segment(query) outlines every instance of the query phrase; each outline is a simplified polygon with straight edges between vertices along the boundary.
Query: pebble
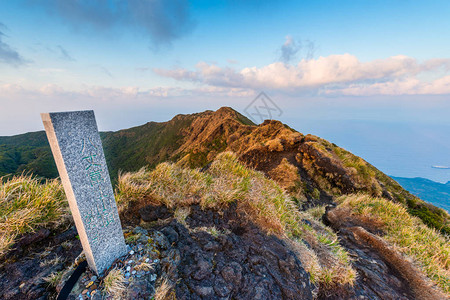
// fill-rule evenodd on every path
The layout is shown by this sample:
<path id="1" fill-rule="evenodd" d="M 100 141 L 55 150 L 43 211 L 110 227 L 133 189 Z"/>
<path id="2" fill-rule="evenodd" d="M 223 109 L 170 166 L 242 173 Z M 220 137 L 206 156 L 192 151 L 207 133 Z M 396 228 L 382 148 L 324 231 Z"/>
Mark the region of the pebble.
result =
<path id="1" fill-rule="evenodd" d="M 93 275 L 95 276 L 92 276 L 90 280 L 93 281 L 95 281 L 97 278 L 97 276 Z"/>
<path id="2" fill-rule="evenodd" d="M 157 263 L 159 262 L 159 259 L 155 259 L 154 262 Z"/>
<path id="3" fill-rule="evenodd" d="M 133 260 L 129 260 L 128 263 L 129 264 L 133 263 Z"/>
<path id="4" fill-rule="evenodd" d="M 138 275 L 135 276 L 138 278 L 140 278 L 142 276 L 138 274 Z"/>
<path id="5" fill-rule="evenodd" d="M 132 250 L 128 253 L 131 255 L 133 255 L 135 253 L 134 250 Z"/>
<path id="6" fill-rule="evenodd" d="M 136 273 L 136 270 L 134 270 L 130 273 L 133 275 L 137 274 Z"/>
<path id="7" fill-rule="evenodd" d="M 131 269 L 130 265 L 129 267 L 128 265 L 126 268 L 126 271 L 130 271 Z"/>
<path id="8" fill-rule="evenodd" d="M 145 261 L 147 264 L 149 262 L 149 258 L 146 258 Z"/>
<path id="9" fill-rule="evenodd" d="M 88 291 L 86 288 L 85 290 L 83 290 L 81 294 L 84 295 L 89 292 Z"/>
<path id="10" fill-rule="evenodd" d="M 126 278 L 130 277 L 130 273 L 128 271 L 125 275 Z"/>

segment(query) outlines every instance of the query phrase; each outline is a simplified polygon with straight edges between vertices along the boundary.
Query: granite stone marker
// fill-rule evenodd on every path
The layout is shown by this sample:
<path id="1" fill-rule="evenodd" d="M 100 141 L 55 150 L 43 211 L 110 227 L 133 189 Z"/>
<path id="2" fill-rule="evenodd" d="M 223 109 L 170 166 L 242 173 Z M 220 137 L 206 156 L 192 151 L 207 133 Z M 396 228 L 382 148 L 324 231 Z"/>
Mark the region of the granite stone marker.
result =
<path id="1" fill-rule="evenodd" d="M 89 266 L 99 275 L 111 265 L 114 260 L 127 252 L 121 225 L 103 150 L 93 111 L 75 111 L 73 112 L 45 113 L 41 115 L 51 148 L 63 185 L 75 223 Z"/>

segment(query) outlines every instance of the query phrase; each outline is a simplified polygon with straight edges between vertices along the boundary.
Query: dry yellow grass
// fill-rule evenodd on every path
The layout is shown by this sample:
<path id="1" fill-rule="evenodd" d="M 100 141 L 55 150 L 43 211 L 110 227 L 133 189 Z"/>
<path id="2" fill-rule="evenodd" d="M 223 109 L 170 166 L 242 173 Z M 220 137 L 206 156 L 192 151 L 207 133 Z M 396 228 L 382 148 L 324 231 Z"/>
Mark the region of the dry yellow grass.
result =
<path id="1" fill-rule="evenodd" d="M 276 182 L 268 178 L 262 173 L 248 168 L 239 162 L 234 154 L 229 151 L 218 155 L 206 172 L 201 172 L 195 169 L 187 169 L 175 164 L 165 163 L 160 164 L 152 171 L 142 169 L 136 173 L 121 174 L 119 178 L 117 197 L 120 210 L 125 209 L 134 202 L 145 201 L 150 204 L 157 205 L 163 204 L 170 208 L 176 208 L 175 213 L 178 219 L 183 220 L 189 212 L 187 207 L 195 202 L 203 208 L 220 209 L 235 201 L 238 209 L 269 234 L 274 234 L 284 238 L 288 238 L 299 244 L 299 249 L 304 249 L 305 256 L 300 258 L 307 266 L 307 270 L 311 272 L 311 277 L 314 282 L 328 286 L 336 284 L 352 284 L 356 276 L 355 272 L 352 268 L 347 254 L 339 244 L 335 233 L 307 213 L 300 212 L 291 198 Z M 303 240 L 313 247 L 311 251 L 305 250 Z M 303 223 L 306 218 L 313 226 Z M 317 264 L 308 262 L 316 260 Z"/>
<path id="2" fill-rule="evenodd" d="M 274 139 L 272 139 L 266 142 L 267 147 L 268 145 L 269 151 L 275 151 L 279 152 L 284 150 L 282 143 L 281 145 L 281 140 L 278 138 Z"/>
<path id="3" fill-rule="evenodd" d="M 391 244 L 395 246 L 398 251 L 414 259 L 427 276 L 444 290 L 450 296 L 450 239 L 437 231 L 426 226 L 419 218 L 411 216 L 403 205 L 399 204 L 380 198 L 376 198 L 362 194 L 356 194 L 358 195 L 344 196 L 338 199 L 341 208 L 348 208 L 352 212 L 353 216 L 364 219 L 376 224 L 382 224 L 385 233 L 383 238 Z"/>
<path id="4" fill-rule="evenodd" d="M 122 270 L 114 268 L 108 274 L 104 279 L 103 281 L 104 287 L 104 291 L 109 295 L 113 297 L 113 299 L 122 299 L 124 293 L 126 289 L 125 282 L 125 278 L 123 274 Z"/>
<path id="5" fill-rule="evenodd" d="M 191 211 L 190 212 L 190 207 L 177 207 L 174 212 L 174 216 L 177 221 L 185 226 L 187 226 L 185 219 L 190 215 Z"/>
<path id="6" fill-rule="evenodd" d="M 164 279 L 160 281 L 161 283 L 156 287 L 155 292 L 154 299 L 157 300 L 175 300 L 176 298 L 175 294 L 173 290 L 173 284 L 166 278 L 164 278 Z"/>
<path id="7" fill-rule="evenodd" d="M 293 191 L 296 187 L 296 183 L 300 180 L 297 167 L 289 163 L 286 158 L 283 158 L 280 164 L 275 168 L 269 171 L 268 175 L 280 185 L 288 191 Z"/>
<path id="8" fill-rule="evenodd" d="M 155 266 L 155 263 L 148 263 L 144 261 L 135 266 L 134 269 L 138 271 L 153 271 Z"/>
<path id="9" fill-rule="evenodd" d="M 321 221 L 322 217 L 325 213 L 325 206 L 316 206 L 307 210 L 306 213 L 310 215 L 317 221 Z"/>
<path id="10" fill-rule="evenodd" d="M 51 266 L 59 264 L 64 261 L 57 255 L 54 258 L 46 260 L 44 260 L 40 262 L 40 266 L 41 268 L 49 266 Z"/>
<path id="11" fill-rule="evenodd" d="M 0 255 L 6 251 L 14 242 L 18 235 L 25 233 L 34 231 L 38 227 L 52 228 L 60 225 L 68 220 L 68 207 L 63 188 L 59 180 L 48 180 L 43 183 L 36 179 L 29 176 L 22 175 L 13 177 L 3 182 L 0 177 Z"/>

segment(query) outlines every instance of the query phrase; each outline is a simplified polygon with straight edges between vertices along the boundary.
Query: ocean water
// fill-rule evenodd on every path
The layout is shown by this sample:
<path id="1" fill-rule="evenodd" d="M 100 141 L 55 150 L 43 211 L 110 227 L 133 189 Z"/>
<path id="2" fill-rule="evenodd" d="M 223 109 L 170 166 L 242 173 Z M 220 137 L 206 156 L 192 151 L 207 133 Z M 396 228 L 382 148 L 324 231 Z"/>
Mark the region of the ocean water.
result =
<path id="1" fill-rule="evenodd" d="M 329 121 L 299 120 L 291 120 L 287 123 L 297 130 L 305 134 L 310 133 L 326 139 L 361 157 L 388 175 L 403 177 L 421 177 L 443 183 L 450 181 L 450 169 L 437 169 L 431 167 L 437 165 L 450 167 L 450 125 L 426 124 L 399 122 L 353 121 L 327 120 Z"/>

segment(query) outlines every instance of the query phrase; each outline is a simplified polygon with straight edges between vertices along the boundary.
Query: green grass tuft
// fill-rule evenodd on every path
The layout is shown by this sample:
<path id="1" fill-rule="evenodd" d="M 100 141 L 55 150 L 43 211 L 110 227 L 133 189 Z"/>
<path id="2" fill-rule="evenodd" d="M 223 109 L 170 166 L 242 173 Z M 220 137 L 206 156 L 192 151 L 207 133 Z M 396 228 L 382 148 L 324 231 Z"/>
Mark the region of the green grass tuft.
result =
<path id="1" fill-rule="evenodd" d="M 59 180 L 48 180 L 42 184 L 38 179 L 23 175 L 21 176 L 15 176 L 5 181 L 0 180 L 0 254 L 3 254 L 15 241 L 18 236 L 22 234 L 32 232 L 39 227 L 54 228 L 60 225 L 68 220 L 68 207 L 67 202 L 63 188 Z"/>

